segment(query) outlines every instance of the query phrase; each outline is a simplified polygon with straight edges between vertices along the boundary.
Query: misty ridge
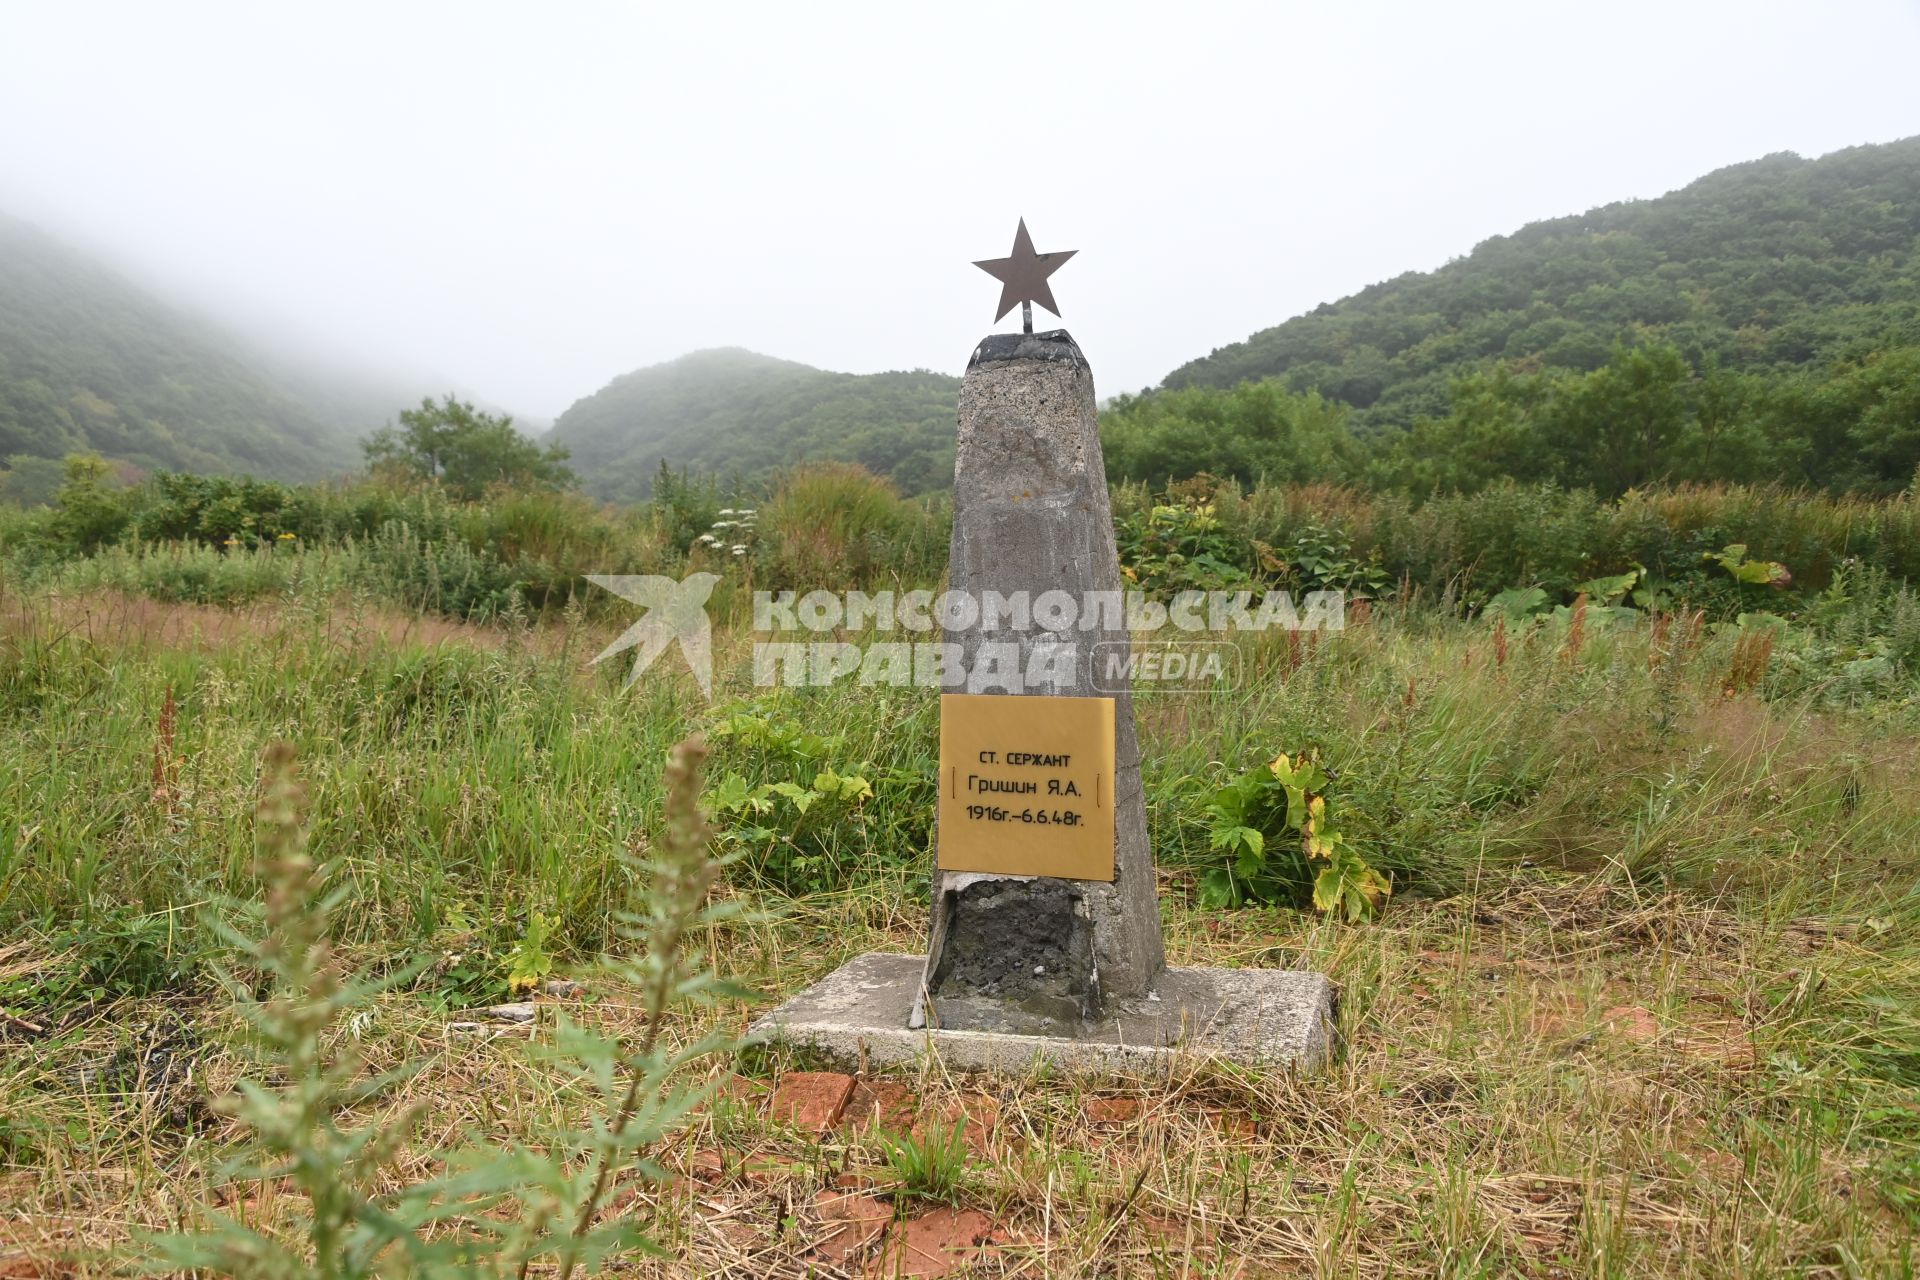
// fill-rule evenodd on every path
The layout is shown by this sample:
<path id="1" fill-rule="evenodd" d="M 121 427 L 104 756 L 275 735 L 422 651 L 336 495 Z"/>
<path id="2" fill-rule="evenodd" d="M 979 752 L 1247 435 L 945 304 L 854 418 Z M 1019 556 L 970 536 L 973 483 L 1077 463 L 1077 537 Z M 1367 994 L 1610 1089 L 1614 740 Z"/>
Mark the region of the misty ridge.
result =
<path id="1" fill-rule="evenodd" d="M 1435 271 L 1400 275 L 1177 367 L 1153 390 L 1109 397 L 1102 420 L 1112 478 L 1163 484 L 1202 474 L 1241 480 L 1331 481 L 1418 494 L 1476 489 L 1501 480 L 1590 487 L 1607 496 L 1650 483 L 1755 481 L 1891 493 L 1912 482 L 1920 451 L 1911 391 L 1920 362 L 1916 237 L 1920 237 L 1920 138 L 1803 159 L 1786 153 L 1722 169 L 1664 197 L 1615 204 L 1494 236 Z M 294 354 L 171 303 L 26 223 L 0 219 L 0 458 L 8 459 L 3 492 L 19 503 L 47 500 L 68 454 L 97 454 L 128 482 L 150 472 L 232 473 L 293 482 L 342 476 L 364 468 L 368 437 L 426 399 L 465 402 L 572 459 L 570 482 L 601 500 L 645 501 L 662 467 L 748 493 L 802 461 L 855 463 L 910 495 L 939 492 L 950 477 L 954 377 L 926 370 L 846 375 L 738 348 L 701 351 L 588 388 L 548 429 L 475 389 L 449 388 L 429 375 L 376 374 Z"/>

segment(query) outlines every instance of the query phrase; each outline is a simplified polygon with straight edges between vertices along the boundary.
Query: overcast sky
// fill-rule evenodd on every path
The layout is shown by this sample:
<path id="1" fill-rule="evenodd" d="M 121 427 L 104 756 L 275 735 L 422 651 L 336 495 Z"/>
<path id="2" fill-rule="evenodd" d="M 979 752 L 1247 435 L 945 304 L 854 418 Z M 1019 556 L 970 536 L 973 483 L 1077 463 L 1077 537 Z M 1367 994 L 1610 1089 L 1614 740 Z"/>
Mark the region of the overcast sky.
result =
<path id="1" fill-rule="evenodd" d="M 702 347 L 733 344 L 838 370 L 926 367 L 957 372 L 991 321 L 999 286 L 969 262 L 1006 254 L 1022 214 L 1040 250 L 1079 249 L 1051 283 L 1105 395 L 1153 384 L 1180 362 L 1404 270 L 1432 268 L 1528 221 L 1673 189 L 1716 167 L 1786 149 L 1808 155 L 1920 133 L 1920 3 L 1296 4 L 837 4 L 149 3 L 0 0 L 0 205 L 222 312 L 297 328 L 387 367 L 429 372 L 523 414 L 554 415 L 616 374 Z"/>

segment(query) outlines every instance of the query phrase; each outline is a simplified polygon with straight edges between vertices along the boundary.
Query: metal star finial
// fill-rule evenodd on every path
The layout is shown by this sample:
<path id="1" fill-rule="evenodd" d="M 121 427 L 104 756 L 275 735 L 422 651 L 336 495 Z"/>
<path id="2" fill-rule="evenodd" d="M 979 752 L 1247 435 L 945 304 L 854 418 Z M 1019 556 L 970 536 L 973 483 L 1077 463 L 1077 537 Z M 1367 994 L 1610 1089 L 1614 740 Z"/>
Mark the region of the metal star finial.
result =
<path id="1" fill-rule="evenodd" d="M 996 322 L 1006 316 L 1016 304 L 1022 305 L 1024 332 L 1032 333 L 1032 303 L 1037 302 L 1057 317 L 1061 315 L 1051 292 L 1047 278 L 1078 251 L 1060 251 L 1043 254 L 1036 253 L 1023 218 L 1019 222 L 1011 256 L 1000 259 L 976 261 L 975 265 L 1002 282 L 1003 286 Z"/>

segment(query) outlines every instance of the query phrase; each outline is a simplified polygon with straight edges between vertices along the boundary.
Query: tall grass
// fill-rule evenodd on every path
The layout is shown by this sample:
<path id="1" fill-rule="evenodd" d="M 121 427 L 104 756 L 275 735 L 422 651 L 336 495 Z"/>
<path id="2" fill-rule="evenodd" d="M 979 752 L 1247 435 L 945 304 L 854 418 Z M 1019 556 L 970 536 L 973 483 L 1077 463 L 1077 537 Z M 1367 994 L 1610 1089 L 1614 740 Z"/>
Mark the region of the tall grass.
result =
<path id="1" fill-rule="evenodd" d="M 743 644 L 722 637 L 718 711 L 708 711 L 671 654 L 627 692 L 623 671 L 585 665 L 619 624 L 570 615 L 549 626 L 446 627 L 349 598 L 280 604 L 240 614 L 100 596 L 10 604 L 0 626 L 0 925 L 50 930 L 177 911 L 180 904 L 252 890 L 246 833 L 255 758 L 268 740 L 286 737 L 301 750 L 315 796 L 312 844 L 354 887 L 339 927 L 350 942 L 399 949 L 470 934 L 504 947 L 533 911 L 552 918 L 563 944 L 589 951 L 608 940 L 622 872 L 608 851 L 658 807 L 652 767 L 689 725 L 724 722 L 715 777 L 808 785 L 822 768 L 867 777 L 875 794 L 770 840 L 761 857 L 809 859 L 806 883 L 830 890 L 924 873 L 926 778 L 935 733 L 931 691 L 878 688 L 755 690 Z M 1911 674 L 1889 673 L 1866 718 L 1838 719 L 1830 689 L 1787 661 L 1818 662 L 1817 641 L 1784 641 L 1757 691 L 1727 698 L 1742 633 L 1707 627 L 1685 651 L 1651 624 L 1597 630 L 1571 658 L 1565 629 L 1547 621 L 1513 637 L 1503 660 L 1488 628 L 1414 607 L 1375 610 L 1364 624 L 1305 643 L 1278 633 L 1243 638 L 1244 679 L 1229 692 L 1139 695 L 1156 848 L 1166 864 L 1205 865 L 1205 789 L 1279 750 L 1315 745 L 1336 772 L 1340 807 L 1371 858 L 1417 891 L 1456 892 L 1488 865 L 1552 865 L 1697 886 L 1757 884 L 1816 849 L 1911 862 L 1919 800 L 1889 784 L 1906 771 L 1899 739 L 1920 720 Z M 168 703 L 167 750 L 177 759 L 165 804 L 153 798 L 156 742 Z"/>
<path id="2" fill-rule="evenodd" d="M 759 526 L 768 544 L 767 581 L 773 587 L 814 587 L 862 583 L 888 577 L 918 583 L 936 578 L 945 565 L 949 523 L 935 510 L 901 501 L 891 482 L 854 465 L 827 463 L 798 468 L 781 482 L 760 512 Z"/>
<path id="3" fill-rule="evenodd" d="M 100 548 L 73 543 L 58 509 L 0 509 L 0 575 L 29 589 L 116 589 L 164 600 L 222 604 L 349 589 L 400 607 L 473 620 L 581 603 L 583 574 L 684 574 L 697 568 L 724 574 L 721 602 L 760 589 L 936 584 L 943 571 L 952 517 L 938 500 L 902 500 L 886 480 L 852 465 L 828 463 L 797 467 L 766 493 L 724 497 L 718 486 L 669 475 L 649 506 L 617 510 L 568 494 L 496 492 L 477 502 L 459 503 L 432 486 L 405 488 L 374 481 L 299 487 L 162 475 L 113 497 L 120 532 Z M 1566 600 L 1583 581 L 1640 568 L 1653 580 L 1676 583 L 1717 615 L 1756 607 L 1716 577 L 1705 556 L 1739 543 L 1750 559 L 1783 563 L 1793 584 L 1766 607 L 1790 611 L 1846 574 L 1865 568 L 1895 583 L 1920 580 L 1920 501 L 1912 492 L 1884 500 L 1766 487 L 1693 487 L 1637 492 L 1606 502 L 1585 491 L 1511 485 L 1427 500 L 1325 485 L 1241 485 L 1199 477 L 1174 486 L 1172 501 L 1210 504 L 1228 555 L 1250 573 L 1286 559 L 1297 543 L 1336 544 L 1393 584 L 1435 602 L 1474 606 L 1507 588 L 1537 585 Z M 1137 523 L 1169 496 L 1123 483 L 1112 491 L 1116 520 Z"/>
<path id="4" fill-rule="evenodd" d="M 1137 694 L 1148 808 L 1170 954 L 1184 963 L 1318 966 L 1341 982 L 1350 1054 L 1323 1077 L 1198 1075 L 1148 1087 L 1138 1129 L 1090 1126 L 1084 1100 L 1058 1080 L 996 1085 L 1006 1134 L 937 1191 L 1004 1216 L 1045 1246 L 1054 1274 L 1125 1274 L 1155 1249 L 1146 1220 L 1179 1219 L 1208 1258 L 1279 1257 L 1337 1272 L 1460 1275 L 1450 1260 L 1604 1274 L 1789 1275 L 1841 1254 L 1895 1274 L 1920 1206 L 1920 1133 L 1909 1100 L 1920 1069 L 1920 700 L 1908 668 L 1856 698 L 1837 683 L 1864 645 L 1914 633 L 1912 598 L 1886 576 L 1845 578 L 1759 659 L 1750 628 L 1679 618 L 1493 625 L 1392 595 L 1340 634 L 1241 638 L 1242 682 L 1212 694 Z M 443 1013 L 504 995 L 507 957 L 535 930 L 568 969 L 620 943 L 620 914 L 666 836 L 660 766 L 689 730 L 713 731 L 708 792 L 858 773 L 872 792 L 804 815 L 725 811 L 719 839 L 738 854 L 707 901 L 748 905 L 791 894 L 779 925 L 718 921 L 697 936 L 741 976 L 787 992 L 858 951 L 923 946 L 936 715 L 931 691 L 879 688 L 755 689 L 741 634 L 721 628 L 715 704 L 705 703 L 669 653 L 638 685 L 587 663 L 627 619 L 572 609 L 476 622 L 399 609 L 351 586 L 220 607 L 96 589 L 51 596 L 9 585 L 0 607 L 0 1041 L 0 1116 L 0 1178 L 30 1172 L 33 1213 L 74 1215 L 109 1253 L 132 1222 L 165 1227 L 177 1204 L 213 1198 L 201 1154 L 234 1139 L 154 1104 L 152 1027 L 218 1025 L 207 1000 L 222 941 L 202 924 L 203 903 L 263 893 L 253 854 L 260 750 L 282 738 L 297 744 L 309 797 L 308 852 L 341 894 L 330 933 L 357 973 L 409 973 L 408 986 L 337 1031 L 405 1081 L 373 1114 L 424 1107 L 400 1171 L 425 1181 L 468 1131 L 563 1153 L 593 1221 L 636 1225 L 712 1272 L 740 1266 L 715 1251 L 750 1247 L 709 1228 L 755 1205 L 753 1249 L 804 1271 L 816 1198 L 861 1152 L 771 1133 L 747 1109 L 685 1114 L 645 1156 L 684 1176 L 678 1190 L 599 1177 L 585 1149 L 550 1146 L 599 1095 L 513 1044 L 455 1038 Z M 1201 911 L 1196 881 L 1213 862 L 1205 800 L 1226 777 L 1303 746 L 1319 748 L 1346 835 L 1397 882 L 1380 920 L 1352 927 L 1286 909 Z M 642 1024 L 647 983 L 596 979 L 589 1017 Z M 671 1020 L 675 1045 L 738 1027 L 741 1009 Z M 265 1187 L 251 1214 L 282 1226 L 306 1201 Z M 233 1076 L 220 1053 L 180 1051 L 204 1080 Z M 936 1190 L 916 1167 L 897 1171 L 904 1199 Z M 954 1087 L 933 1072 L 913 1087 L 935 1098 Z"/>

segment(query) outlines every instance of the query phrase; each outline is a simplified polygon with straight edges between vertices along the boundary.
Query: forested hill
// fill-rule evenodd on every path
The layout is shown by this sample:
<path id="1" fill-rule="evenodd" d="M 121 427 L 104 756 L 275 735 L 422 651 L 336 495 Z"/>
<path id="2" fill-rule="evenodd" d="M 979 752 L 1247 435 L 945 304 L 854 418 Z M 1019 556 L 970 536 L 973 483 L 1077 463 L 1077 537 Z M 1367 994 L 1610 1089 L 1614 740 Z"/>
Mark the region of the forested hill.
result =
<path id="1" fill-rule="evenodd" d="M 157 299 L 124 278 L 27 224 L 0 213 L 0 458 L 49 458 L 89 450 L 145 468 L 303 478 L 351 469 L 359 463 L 358 438 L 385 418 L 360 419 L 372 400 L 334 382 L 323 393 L 303 387 L 239 340 Z M 384 415 L 407 402 L 382 398 Z"/>
<path id="2" fill-rule="evenodd" d="M 571 450 L 570 463 L 589 492 L 607 499 L 636 500 L 646 496 L 662 460 L 674 469 L 753 481 L 799 461 L 827 459 L 856 462 L 891 478 L 909 495 L 950 484 L 958 378 L 922 370 L 861 375 L 830 372 L 736 348 L 700 351 L 619 377 L 562 413 L 548 439 Z"/>
<path id="3" fill-rule="evenodd" d="M 1920 138 L 1839 151 L 1811 161 L 1786 152 L 1719 170 L 1661 198 L 1617 203 L 1495 237 L 1437 271 L 1404 274 L 1183 365 L 1165 378 L 1166 387 L 1230 386 L 1249 379 L 1283 378 L 1293 390 L 1312 390 L 1354 407 L 1353 426 L 1402 425 L 1448 412 L 1451 377 L 1500 358 L 1522 373 L 1543 369 L 1594 370 L 1607 363 L 1616 343 L 1671 342 L 1693 365 L 1756 373 L 1849 358 L 1920 340 Z"/>

